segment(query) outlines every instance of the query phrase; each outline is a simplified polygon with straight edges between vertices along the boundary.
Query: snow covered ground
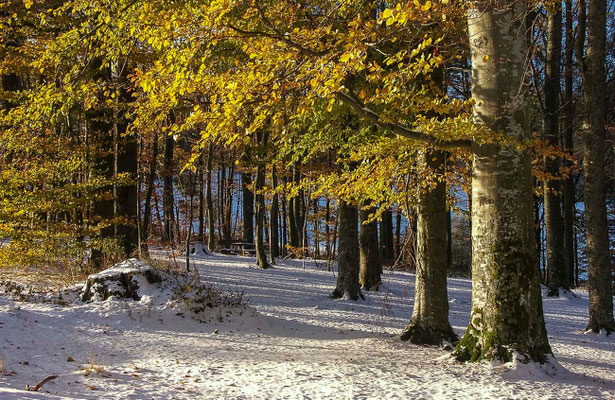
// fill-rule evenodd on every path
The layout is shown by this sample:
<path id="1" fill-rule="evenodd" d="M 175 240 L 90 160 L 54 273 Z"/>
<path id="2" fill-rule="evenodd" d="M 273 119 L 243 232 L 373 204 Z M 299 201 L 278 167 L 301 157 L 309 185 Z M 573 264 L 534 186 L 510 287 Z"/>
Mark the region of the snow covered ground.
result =
<path id="1" fill-rule="evenodd" d="M 578 297 L 544 298 L 544 306 L 549 336 L 555 355 L 561 366 L 551 376 L 534 366 L 521 367 L 459 364 L 446 357 L 447 351 L 401 342 L 397 336 L 412 314 L 414 274 L 402 272 L 384 272 L 385 285 L 379 293 L 366 293 L 367 300 L 356 302 L 328 299 L 335 285 L 335 275 L 321 263 L 286 261 L 269 270 L 253 269 L 254 258 L 214 255 L 194 259 L 202 279 L 220 289 L 243 292 L 258 313 L 230 316 L 227 322 L 206 324 L 171 314 L 135 312 L 135 308 L 116 301 L 67 306 L 15 301 L 0 295 L 0 352 L 4 373 L 0 373 L 0 400 L 58 398 L 83 399 L 352 399 L 436 398 L 457 399 L 498 398 L 615 399 L 615 338 L 583 334 L 588 304 L 587 293 L 576 291 Z M 450 317 L 455 329 L 461 336 L 469 319 L 471 282 L 466 279 L 449 279 Z M 44 384 L 40 392 L 25 391 L 26 384 L 32 386 L 52 374 L 58 377 Z"/>

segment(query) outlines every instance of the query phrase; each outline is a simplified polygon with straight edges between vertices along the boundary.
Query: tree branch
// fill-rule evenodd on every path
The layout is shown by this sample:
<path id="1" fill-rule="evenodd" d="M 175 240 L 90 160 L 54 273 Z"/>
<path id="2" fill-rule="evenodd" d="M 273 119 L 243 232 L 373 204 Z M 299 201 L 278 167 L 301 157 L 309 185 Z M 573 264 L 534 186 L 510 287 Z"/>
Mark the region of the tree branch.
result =
<path id="1" fill-rule="evenodd" d="M 347 104 L 361 117 L 366 119 L 383 128 L 403 137 L 414 140 L 430 144 L 442 149 L 450 150 L 462 148 L 471 148 L 472 140 L 461 140 L 441 141 L 422 132 L 410 129 L 398 124 L 383 121 L 379 115 L 364 105 L 358 100 L 347 94 L 340 92 L 336 92 L 335 95 L 337 99 Z"/>

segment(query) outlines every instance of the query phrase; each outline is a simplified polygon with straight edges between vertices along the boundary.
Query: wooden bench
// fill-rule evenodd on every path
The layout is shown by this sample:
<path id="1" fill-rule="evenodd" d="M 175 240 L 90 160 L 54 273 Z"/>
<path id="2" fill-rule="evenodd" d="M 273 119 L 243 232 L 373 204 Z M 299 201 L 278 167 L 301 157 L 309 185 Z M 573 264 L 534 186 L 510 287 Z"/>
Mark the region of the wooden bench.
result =
<path id="1" fill-rule="evenodd" d="M 219 249 L 224 254 L 228 254 L 248 256 L 255 256 L 256 252 L 255 247 L 253 243 L 239 242 L 231 242 L 227 248 Z"/>

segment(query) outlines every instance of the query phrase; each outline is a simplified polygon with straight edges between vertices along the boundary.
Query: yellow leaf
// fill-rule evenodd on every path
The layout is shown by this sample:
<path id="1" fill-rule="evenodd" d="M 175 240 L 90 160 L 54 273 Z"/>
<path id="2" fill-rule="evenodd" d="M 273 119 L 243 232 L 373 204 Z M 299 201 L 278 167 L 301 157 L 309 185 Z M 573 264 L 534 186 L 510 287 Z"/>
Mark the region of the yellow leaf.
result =
<path id="1" fill-rule="evenodd" d="M 350 54 L 346 53 L 340 57 L 340 61 L 343 62 L 347 62 L 350 58 Z"/>
<path id="2" fill-rule="evenodd" d="M 387 9 L 384 10 L 382 14 L 382 19 L 386 19 L 391 17 L 392 13 L 392 10 L 387 8 Z"/>
<path id="3" fill-rule="evenodd" d="M 486 62 L 488 61 L 490 57 L 488 56 L 490 55 L 486 55 L 483 57 L 483 61 Z"/>
<path id="4" fill-rule="evenodd" d="M 421 8 L 421 11 L 427 11 L 431 8 L 432 4 L 431 1 L 427 1 Z"/>

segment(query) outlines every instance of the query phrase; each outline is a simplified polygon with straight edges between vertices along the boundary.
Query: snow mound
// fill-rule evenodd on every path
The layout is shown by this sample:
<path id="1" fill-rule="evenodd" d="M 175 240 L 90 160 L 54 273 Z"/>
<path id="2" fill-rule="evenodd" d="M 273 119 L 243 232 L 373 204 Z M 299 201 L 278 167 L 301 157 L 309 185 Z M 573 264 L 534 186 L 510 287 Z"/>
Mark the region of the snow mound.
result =
<path id="1" fill-rule="evenodd" d="M 175 316 L 186 317 L 202 322 L 230 320 L 232 316 L 242 316 L 246 313 L 256 316 L 256 311 L 248 306 L 243 298 L 243 293 L 227 293 L 219 291 L 202 283 L 198 276 L 193 277 L 186 275 L 168 272 L 155 268 L 144 260 L 128 259 L 104 271 L 89 276 L 83 288 L 80 298 L 82 302 L 93 303 L 122 301 L 132 316 L 138 315 L 141 319 L 155 316 L 161 319 Z"/>
<path id="2" fill-rule="evenodd" d="M 505 374 L 506 378 L 510 380 L 517 380 L 546 379 L 558 376 L 562 378 L 566 378 L 572 375 L 559 364 L 559 363 L 552 355 L 548 355 L 544 363 L 540 363 L 528 360 L 526 356 L 513 352 L 512 361 L 498 366 L 494 367 L 495 370 L 501 369 Z"/>

